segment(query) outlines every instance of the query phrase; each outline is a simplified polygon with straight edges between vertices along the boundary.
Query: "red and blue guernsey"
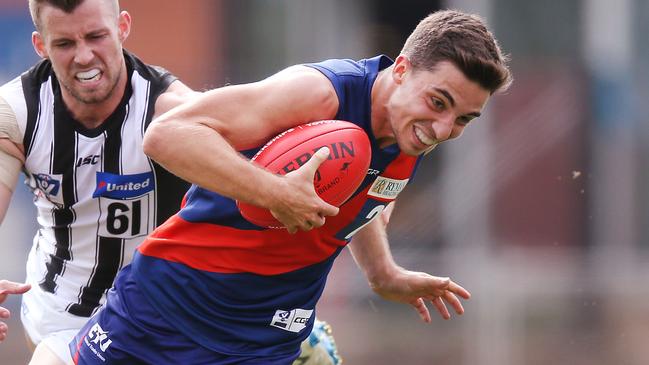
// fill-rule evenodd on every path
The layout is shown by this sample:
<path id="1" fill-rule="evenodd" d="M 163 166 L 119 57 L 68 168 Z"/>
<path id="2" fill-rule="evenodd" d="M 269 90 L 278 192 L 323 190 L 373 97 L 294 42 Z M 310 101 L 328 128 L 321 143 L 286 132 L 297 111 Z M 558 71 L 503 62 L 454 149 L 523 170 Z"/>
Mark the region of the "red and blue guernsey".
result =
<path id="1" fill-rule="evenodd" d="M 364 60 L 329 60 L 308 66 L 317 69 L 330 79 L 338 95 L 340 107 L 336 119 L 350 121 L 362 127 L 369 135 L 372 146 L 372 160 L 364 182 L 349 200 L 341 206 L 338 216 L 328 217 L 323 228 L 289 235 L 286 230 L 262 228 L 246 221 L 240 214 L 233 200 L 196 186 L 189 190 L 182 210 L 161 226 L 139 247 L 131 266 L 121 274 L 115 286 L 120 299 L 110 298 L 104 311 L 137 324 L 155 318 L 172 323 L 153 330 L 162 338 L 158 343 L 159 351 L 143 353 L 142 344 L 149 337 L 132 335 L 130 339 L 111 335 L 117 321 L 97 315 L 85 329 L 86 338 L 77 340 L 75 351 L 94 344 L 95 350 L 110 361 L 109 348 L 115 347 L 147 363 L 164 362 L 165 352 L 174 350 L 172 333 L 179 333 L 215 356 L 204 363 L 217 364 L 243 363 L 289 364 L 298 356 L 301 342 L 309 335 L 315 316 L 315 308 L 334 260 L 355 233 L 382 211 L 404 188 L 415 171 L 420 158 L 404 155 L 395 144 L 381 150 L 374 138 L 370 125 L 372 86 L 379 71 L 391 65 L 392 61 L 386 55 Z M 183 355 L 168 355 L 178 363 Z M 101 344 L 111 340 L 103 355 Z M 201 363 L 197 358 L 193 353 L 191 363 Z M 250 158 L 257 150 L 244 151 Z M 144 325 L 137 325 L 138 330 L 149 329 Z"/>

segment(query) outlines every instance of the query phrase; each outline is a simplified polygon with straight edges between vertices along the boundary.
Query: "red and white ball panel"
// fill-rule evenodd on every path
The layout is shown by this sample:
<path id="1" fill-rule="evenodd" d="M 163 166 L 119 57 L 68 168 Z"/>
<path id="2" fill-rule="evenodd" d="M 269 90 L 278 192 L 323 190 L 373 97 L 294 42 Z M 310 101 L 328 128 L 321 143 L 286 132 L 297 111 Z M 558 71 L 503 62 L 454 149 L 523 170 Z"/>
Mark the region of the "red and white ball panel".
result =
<path id="1" fill-rule="evenodd" d="M 328 147 L 330 152 L 328 159 L 319 166 L 314 178 L 314 187 L 317 194 L 325 201 L 334 206 L 340 206 L 355 192 L 365 178 L 371 159 L 371 145 L 367 135 L 363 129 L 350 122 L 335 120 L 323 120 L 294 127 L 280 134 L 265 144 L 251 160 L 272 172 L 283 175 L 296 170 L 310 159 L 316 151 L 323 147 Z M 240 212 L 244 218 L 254 224 L 265 227 L 277 227 L 281 225 L 270 213 L 267 209 L 241 202 L 237 202 Z"/>

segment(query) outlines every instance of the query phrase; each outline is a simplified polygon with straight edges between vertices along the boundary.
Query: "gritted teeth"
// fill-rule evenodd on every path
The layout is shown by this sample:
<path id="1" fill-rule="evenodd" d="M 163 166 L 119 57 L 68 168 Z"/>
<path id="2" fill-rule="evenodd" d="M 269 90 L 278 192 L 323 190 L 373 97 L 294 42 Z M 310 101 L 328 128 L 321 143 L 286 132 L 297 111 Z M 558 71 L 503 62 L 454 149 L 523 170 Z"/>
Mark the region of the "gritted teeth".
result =
<path id="1" fill-rule="evenodd" d="M 101 72 L 99 69 L 93 69 L 84 72 L 80 72 L 76 74 L 76 78 L 82 81 L 91 81 L 97 79 Z"/>

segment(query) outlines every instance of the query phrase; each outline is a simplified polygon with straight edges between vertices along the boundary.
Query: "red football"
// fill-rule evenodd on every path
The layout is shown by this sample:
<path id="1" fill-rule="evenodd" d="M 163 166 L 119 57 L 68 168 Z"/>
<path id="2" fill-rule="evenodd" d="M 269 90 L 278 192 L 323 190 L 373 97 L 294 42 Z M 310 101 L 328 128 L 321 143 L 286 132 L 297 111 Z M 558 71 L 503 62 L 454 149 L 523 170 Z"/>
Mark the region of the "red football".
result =
<path id="1" fill-rule="evenodd" d="M 251 160 L 272 172 L 283 175 L 295 170 L 308 161 L 315 152 L 323 147 L 328 147 L 330 151 L 328 159 L 321 164 L 316 172 L 314 179 L 314 187 L 318 195 L 325 201 L 337 207 L 343 204 L 356 190 L 365 178 L 371 159 L 371 145 L 367 135 L 363 129 L 350 122 L 335 120 L 324 120 L 301 125 L 287 130 L 272 139 L 262 147 Z M 251 223 L 264 227 L 280 227 L 281 223 L 275 219 L 267 209 L 237 201 L 238 207 L 242 216 Z"/>

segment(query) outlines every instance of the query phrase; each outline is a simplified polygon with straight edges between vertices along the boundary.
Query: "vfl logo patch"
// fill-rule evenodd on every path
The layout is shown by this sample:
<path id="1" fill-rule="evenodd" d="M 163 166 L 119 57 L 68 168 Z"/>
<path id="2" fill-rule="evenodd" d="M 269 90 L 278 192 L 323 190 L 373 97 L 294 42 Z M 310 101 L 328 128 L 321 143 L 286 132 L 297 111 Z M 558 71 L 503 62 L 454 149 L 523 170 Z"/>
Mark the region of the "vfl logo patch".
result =
<path id="1" fill-rule="evenodd" d="M 59 192 L 60 188 L 60 180 L 58 180 L 49 175 L 40 173 L 42 174 L 34 174 L 34 178 L 39 189 L 49 196 L 57 196 Z"/>
<path id="2" fill-rule="evenodd" d="M 93 194 L 93 198 L 101 197 L 105 197 L 121 199 L 132 198 L 140 196 L 153 190 L 155 186 L 153 174 L 152 172 L 138 174 L 124 175 L 120 175 L 102 172 L 96 172 L 96 188 Z"/>
<path id="3" fill-rule="evenodd" d="M 379 176 L 374 182 L 368 192 L 368 195 L 384 199 L 395 199 L 400 192 L 404 189 L 409 179 L 399 180 L 392 179 Z"/>
<path id="4" fill-rule="evenodd" d="M 311 317 L 314 310 L 294 309 L 289 311 L 283 310 L 277 310 L 274 315 L 270 325 L 291 332 L 298 333 L 303 330 Z"/>
<path id="5" fill-rule="evenodd" d="M 32 174 L 28 183 L 29 187 L 33 190 L 35 195 L 50 202 L 58 208 L 63 208 L 64 204 L 63 203 L 62 181 L 63 177 L 61 174 L 51 174 L 39 173 L 37 174 Z"/>

